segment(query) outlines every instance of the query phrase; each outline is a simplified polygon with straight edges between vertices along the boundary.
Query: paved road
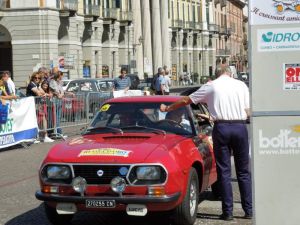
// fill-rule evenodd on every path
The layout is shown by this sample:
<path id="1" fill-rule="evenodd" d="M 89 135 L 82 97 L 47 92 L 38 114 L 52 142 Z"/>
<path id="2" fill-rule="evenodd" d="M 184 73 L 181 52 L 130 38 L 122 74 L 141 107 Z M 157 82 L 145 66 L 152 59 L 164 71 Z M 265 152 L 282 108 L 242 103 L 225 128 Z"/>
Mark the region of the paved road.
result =
<path id="1" fill-rule="evenodd" d="M 16 148 L 0 152 L 0 225 L 50 225 L 45 216 L 41 202 L 35 199 L 34 194 L 39 187 L 37 173 L 40 163 L 47 153 L 52 144 L 39 143 L 31 146 L 27 149 L 21 148 Z M 202 202 L 199 204 L 198 213 L 197 225 L 203 224 L 218 225 L 225 224 L 252 225 L 251 220 L 247 220 L 240 218 L 243 214 L 239 198 L 237 183 L 233 178 L 234 196 L 235 203 L 234 208 L 234 213 L 235 219 L 231 222 L 225 222 L 218 219 L 218 215 L 221 214 L 221 202 L 209 200 L 211 192 L 207 191 L 202 196 Z M 160 216 L 152 218 L 132 218 L 112 215 L 108 214 L 86 213 L 80 213 L 73 218 L 72 225 L 95 225 L 118 225 L 122 224 L 141 225 L 149 225 L 158 224 L 169 225 L 168 221 L 162 221 Z"/>

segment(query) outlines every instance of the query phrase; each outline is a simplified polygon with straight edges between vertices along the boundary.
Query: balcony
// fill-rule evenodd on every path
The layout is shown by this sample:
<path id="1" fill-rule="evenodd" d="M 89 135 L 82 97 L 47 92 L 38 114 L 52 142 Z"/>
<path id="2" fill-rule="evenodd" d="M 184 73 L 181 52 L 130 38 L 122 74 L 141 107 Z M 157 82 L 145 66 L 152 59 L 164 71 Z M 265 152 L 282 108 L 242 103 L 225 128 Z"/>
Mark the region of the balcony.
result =
<path id="1" fill-rule="evenodd" d="M 107 8 L 103 9 L 103 19 L 108 20 L 117 20 L 118 18 L 118 9 L 116 8 Z M 121 14 L 120 15 L 121 17 Z M 132 14 L 131 15 L 132 17 Z"/>
<path id="2" fill-rule="evenodd" d="M 231 53 L 230 49 L 219 49 L 217 50 L 216 51 L 216 56 L 230 56 L 231 54 Z"/>
<path id="3" fill-rule="evenodd" d="M 193 23 L 195 22 L 185 21 L 183 24 L 183 29 L 193 29 Z"/>
<path id="4" fill-rule="evenodd" d="M 85 5 L 84 10 L 84 21 L 89 22 L 96 21 L 99 16 L 100 18 L 100 7 L 99 5 L 89 4 L 87 5 Z"/>
<path id="5" fill-rule="evenodd" d="M 58 8 L 60 13 L 60 17 L 65 17 L 74 16 L 78 9 L 78 0 L 58 0 L 57 3 L 57 8 Z"/>
<path id="6" fill-rule="evenodd" d="M 172 27 L 175 28 L 183 28 L 183 21 L 181 20 L 172 20 Z"/>
<path id="7" fill-rule="evenodd" d="M 196 22 L 195 25 L 195 29 L 198 30 L 204 30 L 204 23 L 202 22 Z"/>
<path id="8" fill-rule="evenodd" d="M 219 25 L 213 24 L 208 24 L 208 28 L 209 32 L 214 33 L 218 33 L 219 31 Z"/>
<path id="9" fill-rule="evenodd" d="M 133 20 L 133 13 L 129 11 L 120 11 L 119 14 L 119 21 L 124 22 L 128 22 Z"/>

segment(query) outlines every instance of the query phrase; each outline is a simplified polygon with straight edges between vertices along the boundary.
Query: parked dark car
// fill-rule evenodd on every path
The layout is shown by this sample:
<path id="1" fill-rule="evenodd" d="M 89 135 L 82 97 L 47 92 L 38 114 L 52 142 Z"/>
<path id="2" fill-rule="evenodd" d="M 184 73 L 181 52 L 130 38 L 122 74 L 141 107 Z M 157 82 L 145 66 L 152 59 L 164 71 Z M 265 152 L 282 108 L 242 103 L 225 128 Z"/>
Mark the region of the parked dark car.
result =
<path id="1" fill-rule="evenodd" d="M 94 114 L 102 103 L 106 100 L 112 98 L 113 94 L 112 96 L 113 79 L 105 79 L 89 78 L 87 79 L 78 79 L 70 81 L 66 89 L 67 92 L 71 92 L 75 94 L 75 95 L 79 97 L 77 98 L 88 99 L 89 108 L 89 112 L 93 114 Z"/>
<path id="2" fill-rule="evenodd" d="M 137 90 L 138 88 L 139 83 L 140 85 L 140 80 L 138 76 L 139 75 L 133 74 L 128 74 L 127 76 L 131 79 L 131 83 L 130 90 Z"/>
<path id="3" fill-rule="evenodd" d="M 143 91 L 147 89 L 150 89 L 151 85 L 151 82 L 148 82 L 148 80 L 140 80 L 140 82 L 137 88 L 138 90 L 142 90 Z"/>

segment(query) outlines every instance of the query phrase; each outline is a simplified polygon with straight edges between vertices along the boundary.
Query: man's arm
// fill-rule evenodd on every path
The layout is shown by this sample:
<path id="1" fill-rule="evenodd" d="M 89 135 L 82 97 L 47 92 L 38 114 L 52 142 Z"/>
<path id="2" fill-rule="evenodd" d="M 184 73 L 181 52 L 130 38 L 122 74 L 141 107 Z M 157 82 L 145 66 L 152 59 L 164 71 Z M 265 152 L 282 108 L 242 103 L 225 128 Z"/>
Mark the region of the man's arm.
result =
<path id="1" fill-rule="evenodd" d="M 188 105 L 192 103 L 192 101 L 189 96 L 185 96 L 183 97 L 177 101 L 168 106 L 167 106 L 163 104 L 161 104 L 160 109 L 163 112 L 167 112 L 171 111 L 176 110 L 176 109 L 186 105 Z"/>
<path id="2" fill-rule="evenodd" d="M 126 92 L 130 89 L 131 85 L 131 80 L 128 76 L 127 78 L 128 82 L 128 86 L 123 90 Z"/>

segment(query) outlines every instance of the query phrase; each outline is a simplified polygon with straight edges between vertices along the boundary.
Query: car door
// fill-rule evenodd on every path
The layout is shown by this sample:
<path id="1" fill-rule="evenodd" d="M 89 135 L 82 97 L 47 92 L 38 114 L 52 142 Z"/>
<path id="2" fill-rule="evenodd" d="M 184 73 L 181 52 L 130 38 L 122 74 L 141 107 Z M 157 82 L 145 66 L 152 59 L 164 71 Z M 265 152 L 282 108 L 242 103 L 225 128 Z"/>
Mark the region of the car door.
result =
<path id="1" fill-rule="evenodd" d="M 212 125 L 210 121 L 204 121 L 199 119 L 197 115 L 200 114 L 205 114 L 209 113 L 203 105 L 199 104 L 195 105 L 196 104 L 191 104 L 191 109 L 194 122 L 194 126 L 196 131 L 196 135 L 193 140 L 198 149 L 201 156 L 202 156 L 204 167 L 203 187 L 204 189 L 208 187 L 210 179 L 210 175 L 214 158 L 213 154 L 211 133 L 212 129 Z"/>

